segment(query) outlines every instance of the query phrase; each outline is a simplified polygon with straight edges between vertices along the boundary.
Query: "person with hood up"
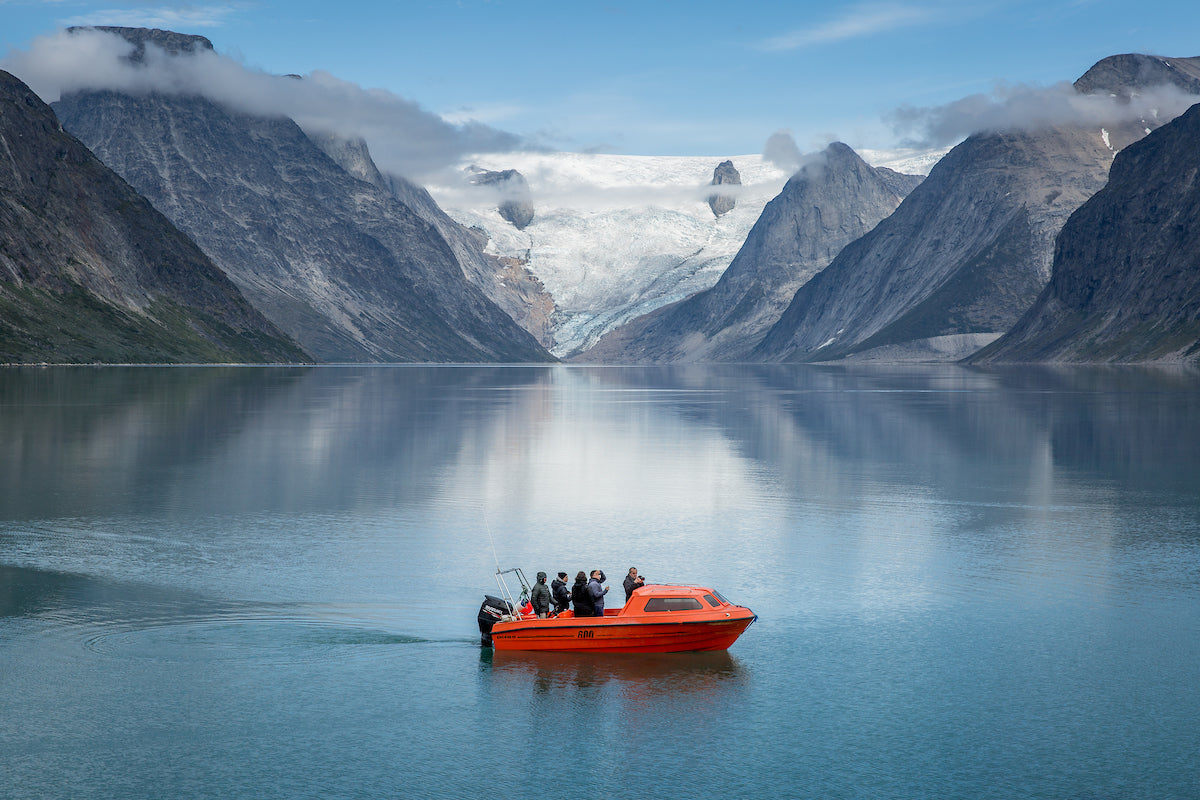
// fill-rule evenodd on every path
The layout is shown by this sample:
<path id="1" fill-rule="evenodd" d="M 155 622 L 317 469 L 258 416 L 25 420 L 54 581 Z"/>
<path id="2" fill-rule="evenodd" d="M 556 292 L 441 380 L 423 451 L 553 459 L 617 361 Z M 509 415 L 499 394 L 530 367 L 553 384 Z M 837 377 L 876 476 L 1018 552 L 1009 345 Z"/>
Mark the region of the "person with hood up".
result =
<path id="1" fill-rule="evenodd" d="M 594 607 L 593 616 L 603 616 L 605 604 L 604 597 L 609 590 L 609 586 L 601 585 L 606 578 L 602 570 L 592 570 L 591 579 L 588 583 L 588 591 L 592 598 Z"/>
<path id="2" fill-rule="evenodd" d="M 592 597 L 588 589 L 587 576 L 582 570 L 578 572 L 571 590 L 571 597 L 575 617 L 594 616 L 594 605 Z"/>
<path id="3" fill-rule="evenodd" d="M 551 582 L 551 591 L 555 614 L 560 614 L 569 609 L 571 600 L 571 594 L 566 582 L 568 573 L 560 571 L 557 575 L 556 579 Z"/>
<path id="4" fill-rule="evenodd" d="M 537 580 L 532 590 L 530 600 L 533 610 L 539 619 L 548 617 L 551 601 L 551 592 L 549 588 L 546 584 L 547 574 L 543 571 L 537 572 Z"/>

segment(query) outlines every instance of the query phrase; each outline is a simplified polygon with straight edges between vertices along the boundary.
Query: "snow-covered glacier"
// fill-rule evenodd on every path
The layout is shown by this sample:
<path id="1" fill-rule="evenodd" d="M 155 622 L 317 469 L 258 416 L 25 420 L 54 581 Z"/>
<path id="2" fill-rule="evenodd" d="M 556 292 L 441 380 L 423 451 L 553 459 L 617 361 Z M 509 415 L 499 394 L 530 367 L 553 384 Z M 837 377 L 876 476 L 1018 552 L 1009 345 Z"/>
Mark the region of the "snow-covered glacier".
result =
<path id="1" fill-rule="evenodd" d="M 523 152 L 477 155 L 463 161 L 458 171 L 426 186 L 440 206 L 459 223 L 484 230 L 490 236 L 486 252 L 523 262 L 555 300 L 553 353 L 563 358 L 585 350 L 606 332 L 635 317 L 713 286 L 736 254 L 767 203 L 780 192 L 792 172 L 754 154 L 730 157 L 742 180 L 741 186 L 721 186 L 737 200 L 734 209 L 717 218 L 706 200 L 717 188 L 710 185 L 715 167 L 726 158 Z M 515 169 L 524 176 L 535 213 L 531 222 L 521 231 L 500 216 L 497 191 L 469 183 L 469 167 L 493 171 Z M 871 151 L 867 161 L 902 171 L 926 174 L 937 158 L 925 153 L 904 154 L 891 151 Z"/>

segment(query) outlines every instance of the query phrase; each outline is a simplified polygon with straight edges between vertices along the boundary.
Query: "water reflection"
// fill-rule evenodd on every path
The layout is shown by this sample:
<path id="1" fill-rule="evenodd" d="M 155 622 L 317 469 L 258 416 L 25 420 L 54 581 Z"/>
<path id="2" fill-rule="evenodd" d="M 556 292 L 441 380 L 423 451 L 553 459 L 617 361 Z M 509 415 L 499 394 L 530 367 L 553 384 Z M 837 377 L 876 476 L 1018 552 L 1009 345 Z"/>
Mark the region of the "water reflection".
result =
<path id="1" fill-rule="evenodd" d="M 497 651 L 481 647 L 479 671 L 497 686 L 519 689 L 527 687 L 533 694 L 543 694 L 568 688 L 581 689 L 598 689 L 610 684 L 619 688 L 626 696 L 639 698 L 648 703 L 661 699 L 659 695 L 673 696 L 711 693 L 746 680 L 745 668 L 729 651 L 662 654 L 547 653 L 512 651 Z"/>

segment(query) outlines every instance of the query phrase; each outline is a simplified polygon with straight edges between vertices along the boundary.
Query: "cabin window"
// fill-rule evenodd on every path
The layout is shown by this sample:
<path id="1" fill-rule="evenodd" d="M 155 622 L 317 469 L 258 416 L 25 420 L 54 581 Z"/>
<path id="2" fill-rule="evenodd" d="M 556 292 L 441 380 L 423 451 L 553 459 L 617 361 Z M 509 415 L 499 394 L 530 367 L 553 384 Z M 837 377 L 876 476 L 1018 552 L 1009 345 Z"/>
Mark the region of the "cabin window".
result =
<path id="1" fill-rule="evenodd" d="M 705 594 L 704 598 L 709 604 L 711 606 L 715 608 L 720 606 L 720 602 L 716 598 L 709 594 Z"/>
<path id="2" fill-rule="evenodd" d="M 732 605 L 727 599 L 723 597 L 719 591 L 713 590 L 713 594 L 723 603 Z"/>
<path id="3" fill-rule="evenodd" d="M 680 611 L 689 610 L 702 610 L 702 606 L 699 600 L 693 597 L 654 597 L 647 600 L 645 607 L 646 612 Z"/>

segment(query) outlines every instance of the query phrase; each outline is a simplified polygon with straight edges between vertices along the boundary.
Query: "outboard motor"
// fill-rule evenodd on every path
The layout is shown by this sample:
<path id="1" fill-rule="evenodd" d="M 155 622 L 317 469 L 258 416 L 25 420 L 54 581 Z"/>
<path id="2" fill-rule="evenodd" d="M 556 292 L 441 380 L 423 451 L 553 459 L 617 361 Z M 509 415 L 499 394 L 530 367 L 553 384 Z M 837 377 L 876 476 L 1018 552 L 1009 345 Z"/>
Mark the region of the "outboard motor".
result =
<path id="1" fill-rule="evenodd" d="M 501 598 L 485 594 L 485 599 L 480 608 L 478 615 L 478 623 L 481 634 L 481 646 L 486 647 L 492 646 L 491 630 L 495 622 L 499 621 L 503 615 L 510 615 L 514 612 L 512 605 L 507 601 Z"/>

